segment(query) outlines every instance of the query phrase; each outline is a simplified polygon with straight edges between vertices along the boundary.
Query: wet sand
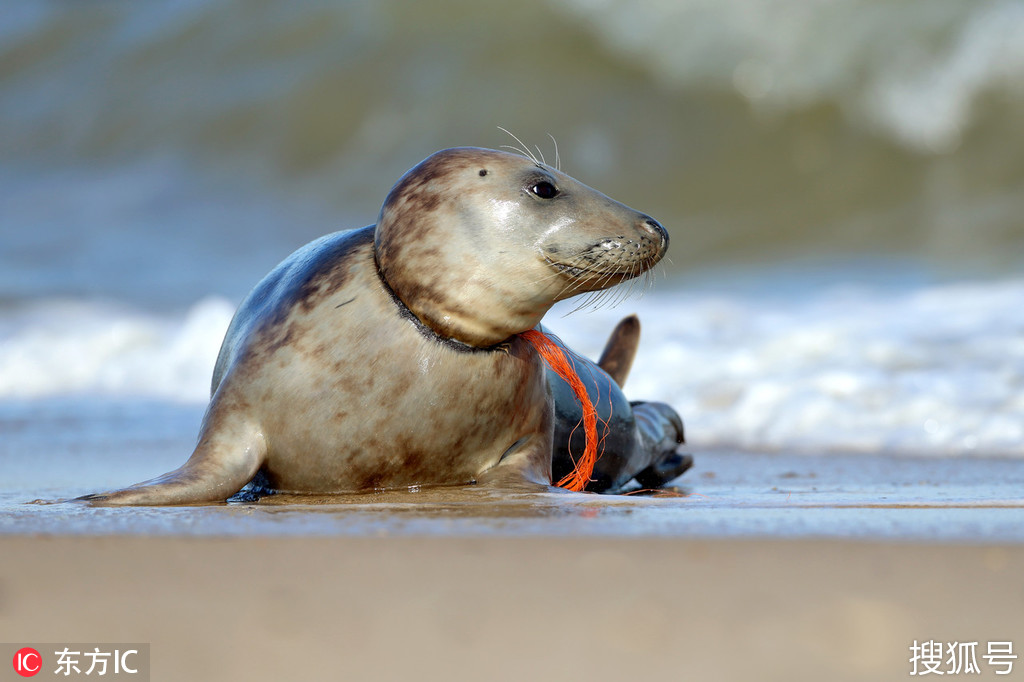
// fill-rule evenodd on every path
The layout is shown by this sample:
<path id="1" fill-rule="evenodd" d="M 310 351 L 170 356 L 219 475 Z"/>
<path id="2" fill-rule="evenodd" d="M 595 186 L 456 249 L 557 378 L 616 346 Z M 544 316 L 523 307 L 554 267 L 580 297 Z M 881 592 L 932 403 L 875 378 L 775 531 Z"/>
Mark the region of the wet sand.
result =
<path id="1" fill-rule="evenodd" d="M 272 498 L 253 503 L 162 509 L 99 509 L 77 504 L 27 504 L 34 496 L 87 493 L 112 475 L 108 467 L 59 490 L 0 490 L 0 642 L 150 642 L 154 679 L 423 679 L 541 679 L 886 680 L 907 678 L 913 641 L 978 641 L 982 679 L 997 679 L 981 656 L 988 641 L 1012 641 L 1019 654 L 1024 648 L 1024 462 L 1016 460 L 701 453 L 695 468 L 662 497 L 547 494 L 498 495 L 481 489 L 447 489 L 327 498 Z"/>
<path id="2" fill-rule="evenodd" d="M 758 680 L 895 680 L 909 675 L 909 647 L 914 640 L 1024 642 L 1024 546 L 940 545 L 811 540 L 709 540 L 666 538 L 480 537 L 35 537 L 0 537 L 3 571 L 0 636 L 5 641 L 142 641 L 151 643 L 154 680 L 286 680 L 305 679 L 388 680 L 661 679 Z"/>
<path id="3" fill-rule="evenodd" d="M 121 455 L 54 459 L 50 466 L 61 469 L 45 479 L 59 486 L 33 487 L 42 477 L 14 476 L 9 486 L 0 485 L 0 534 L 85 535 L 290 536 L 489 536 L 744 538 L 814 538 L 973 543 L 1024 543 L 1024 460 L 1005 458 L 940 458 L 837 455 L 819 456 L 700 451 L 693 469 L 656 496 L 497 492 L 475 487 L 442 488 L 333 496 L 271 496 L 258 502 L 196 507 L 117 509 L 74 504 L 28 504 L 35 499 L 61 499 L 130 484 L 178 466 L 181 453 L 169 447 L 144 463 L 121 461 Z"/>

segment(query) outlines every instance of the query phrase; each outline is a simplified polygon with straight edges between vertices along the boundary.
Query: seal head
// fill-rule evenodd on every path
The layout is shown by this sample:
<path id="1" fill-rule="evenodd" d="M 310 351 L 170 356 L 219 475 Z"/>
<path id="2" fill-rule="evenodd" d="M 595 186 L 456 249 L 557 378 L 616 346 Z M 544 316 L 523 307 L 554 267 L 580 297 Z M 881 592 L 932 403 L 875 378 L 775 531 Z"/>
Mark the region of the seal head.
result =
<path id="1" fill-rule="evenodd" d="M 384 280 L 415 316 L 439 334 L 472 346 L 489 347 L 536 326 L 554 302 L 585 292 L 604 289 L 643 273 L 659 261 L 668 248 L 668 234 L 657 221 L 604 195 L 557 170 L 512 153 L 477 148 L 455 148 L 437 152 L 407 172 L 391 190 L 381 210 L 375 233 L 375 256 Z"/>

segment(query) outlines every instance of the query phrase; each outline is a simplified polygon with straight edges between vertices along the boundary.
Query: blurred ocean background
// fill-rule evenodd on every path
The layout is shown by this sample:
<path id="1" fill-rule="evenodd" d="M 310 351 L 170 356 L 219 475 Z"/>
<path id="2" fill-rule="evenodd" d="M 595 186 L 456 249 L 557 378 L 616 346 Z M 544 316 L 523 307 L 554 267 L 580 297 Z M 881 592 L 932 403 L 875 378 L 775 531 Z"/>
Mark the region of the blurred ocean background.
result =
<path id="1" fill-rule="evenodd" d="M 159 474 L 145 452 L 166 449 L 182 462 L 198 428 L 219 343 L 235 306 L 254 283 L 293 249 L 324 233 L 373 223 L 386 192 L 404 171 L 438 148 L 513 144 L 500 125 L 553 158 L 555 137 L 564 170 L 590 185 L 661 220 L 673 239 L 655 289 L 614 309 L 550 315 L 546 323 L 576 348 L 594 356 L 617 317 L 638 310 L 645 336 L 626 394 L 670 401 L 683 413 L 693 449 L 1024 456 L 1024 2 L 1009 0 L 524 0 L 495 6 L 467 0 L 306 2 L 183 0 L 175 3 L 6 1 L 0 11 L 0 474 L 35 486 L 39 462 L 73 455 L 135 448 L 138 471 Z"/>

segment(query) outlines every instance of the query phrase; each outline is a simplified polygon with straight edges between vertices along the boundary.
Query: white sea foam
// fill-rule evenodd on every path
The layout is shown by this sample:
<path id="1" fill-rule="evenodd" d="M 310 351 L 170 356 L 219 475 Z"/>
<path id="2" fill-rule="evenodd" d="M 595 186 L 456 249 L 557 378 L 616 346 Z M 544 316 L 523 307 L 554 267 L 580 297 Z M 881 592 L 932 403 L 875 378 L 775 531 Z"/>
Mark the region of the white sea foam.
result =
<path id="1" fill-rule="evenodd" d="M 644 324 L 641 352 L 627 386 L 628 397 L 663 400 L 676 406 L 686 419 L 689 441 L 696 447 L 737 447 L 758 450 L 881 451 L 946 455 L 966 453 L 1024 455 L 1024 290 L 1024 280 L 904 287 L 896 291 L 833 286 L 807 286 L 802 293 L 684 291 L 664 282 L 657 291 L 613 309 L 563 315 L 569 308 L 557 308 L 544 322 L 577 350 L 594 357 L 618 317 L 636 310 Z M 109 305 L 69 301 L 34 302 L 0 315 L 0 400 L 69 395 L 137 396 L 195 403 L 206 401 L 215 356 L 234 307 L 224 299 L 207 299 L 182 314 L 158 316 Z"/>
<path id="2" fill-rule="evenodd" d="M 687 423 L 689 439 L 698 446 L 726 445 L 753 449 L 881 451 L 938 454 L 1024 454 L 1024 317 L 1024 280 L 997 283 L 932 286 L 896 293 L 834 287 L 796 297 L 718 296 L 685 293 L 648 295 L 636 308 L 644 325 L 641 352 L 626 391 L 631 398 L 659 399 L 677 406 Z M 622 310 L 571 316 L 553 325 L 568 343 L 593 356 Z"/>
<path id="3" fill-rule="evenodd" d="M 235 307 L 225 299 L 211 298 L 197 303 L 185 315 L 157 316 L 114 305 L 68 300 L 55 300 L 23 305 L 0 315 L 0 398 L 36 398 L 69 394 L 152 397 L 184 402 L 202 402 L 208 399 L 211 375 L 221 341 Z"/>

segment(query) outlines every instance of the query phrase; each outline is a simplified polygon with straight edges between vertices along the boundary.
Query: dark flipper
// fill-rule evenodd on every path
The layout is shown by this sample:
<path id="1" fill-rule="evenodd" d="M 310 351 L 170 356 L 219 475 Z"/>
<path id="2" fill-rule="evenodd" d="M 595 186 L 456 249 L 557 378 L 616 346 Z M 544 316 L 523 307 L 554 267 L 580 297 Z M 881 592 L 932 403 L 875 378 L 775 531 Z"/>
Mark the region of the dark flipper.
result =
<path id="1" fill-rule="evenodd" d="M 644 488 L 658 488 L 681 475 L 693 465 L 693 456 L 677 452 L 677 448 L 685 442 L 683 422 L 674 409 L 664 403 L 635 401 L 631 403 L 636 420 L 639 434 L 648 452 L 654 453 L 655 457 L 652 464 L 635 475 L 636 481 Z"/>
<path id="2" fill-rule="evenodd" d="M 636 315 L 630 315 L 619 322 L 613 331 L 598 362 L 598 366 L 614 379 L 619 387 L 623 387 L 627 378 L 638 348 L 640 333 L 640 324 Z"/>
<path id="3" fill-rule="evenodd" d="M 653 464 L 636 475 L 635 479 L 642 489 L 656 489 L 675 479 L 692 467 L 693 459 L 691 455 L 674 452 L 669 454 L 657 464 Z"/>

